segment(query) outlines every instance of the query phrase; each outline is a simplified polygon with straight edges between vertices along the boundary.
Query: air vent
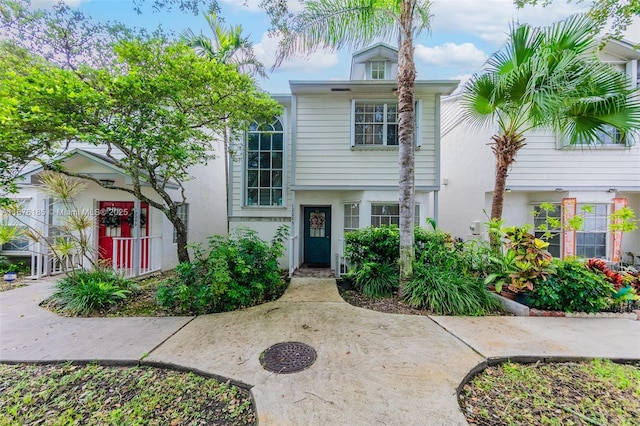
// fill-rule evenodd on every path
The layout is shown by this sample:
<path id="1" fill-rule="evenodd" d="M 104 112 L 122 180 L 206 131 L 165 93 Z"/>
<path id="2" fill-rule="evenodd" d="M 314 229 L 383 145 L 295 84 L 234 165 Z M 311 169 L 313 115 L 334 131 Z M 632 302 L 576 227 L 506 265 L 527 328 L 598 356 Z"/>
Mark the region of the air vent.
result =
<path id="1" fill-rule="evenodd" d="M 331 88 L 331 91 L 334 92 L 348 92 L 352 90 L 349 88 Z"/>

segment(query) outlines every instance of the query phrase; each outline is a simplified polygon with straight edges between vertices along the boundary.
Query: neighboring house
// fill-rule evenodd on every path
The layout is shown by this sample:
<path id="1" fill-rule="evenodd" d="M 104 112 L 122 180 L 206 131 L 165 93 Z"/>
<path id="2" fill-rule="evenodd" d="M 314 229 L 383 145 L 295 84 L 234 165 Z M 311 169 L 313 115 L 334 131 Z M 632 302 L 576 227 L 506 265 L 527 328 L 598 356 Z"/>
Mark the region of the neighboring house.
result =
<path id="1" fill-rule="evenodd" d="M 399 223 L 398 193 L 398 129 L 396 88 L 398 50 L 381 42 L 353 55 L 350 80 L 341 81 L 290 81 L 291 94 L 273 96 L 284 105 L 284 114 L 270 123 L 254 124 L 246 135 L 242 151 L 231 164 L 228 214 L 230 230 L 244 226 L 257 230 L 262 239 L 271 240 L 279 225 L 286 224 L 290 229 L 287 266 L 291 272 L 303 264 L 329 266 L 339 273 L 343 262 L 344 232 L 370 225 Z M 415 154 L 416 224 L 425 224 L 425 218 L 437 216 L 440 184 L 440 97 L 452 93 L 459 81 L 415 81 L 416 114 L 416 149 Z"/>
<path id="2" fill-rule="evenodd" d="M 617 232 L 609 232 L 610 214 L 625 205 L 633 209 L 640 217 L 640 142 L 639 137 L 623 139 L 617 134 L 603 134 L 599 146 L 565 146 L 563 139 L 547 132 L 526 134 L 526 146 L 521 149 L 507 179 L 503 217 L 508 225 L 535 224 L 537 237 L 543 233 L 539 228 L 547 214 L 566 220 L 576 214 L 584 215 L 585 223 L 582 230 L 559 232 L 550 241 L 549 251 L 556 257 L 578 256 L 605 258 L 616 261 L 617 249 L 622 241 L 622 261 L 632 261 L 625 253 L 640 253 L 640 230 L 623 235 Z M 460 119 L 459 96 L 443 98 L 442 115 L 442 184 L 439 227 L 455 235 L 467 239 L 484 237 L 491 205 L 494 177 L 495 158 L 489 146 L 492 129 L 471 128 Z M 630 42 L 611 40 L 599 55 L 602 60 L 612 64 L 629 75 L 634 87 L 640 87 L 640 53 Z M 539 211 L 541 203 L 552 203 L 556 208 L 554 212 Z M 581 210 L 584 205 L 594 206 L 593 214 Z"/>
<path id="3" fill-rule="evenodd" d="M 161 270 L 171 269 L 177 265 L 177 253 L 173 226 L 161 211 L 142 203 L 128 192 L 106 189 L 88 180 L 86 189 L 73 200 L 77 210 L 88 212 L 96 219 L 91 233 L 91 250 L 124 276 L 137 276 Z M 226 233 L 225 197 L 224 184 L 224 166 L 221 158 L 190 170 L 194 179 L 184 184 L 188 202 L 181 206 L 180 214 L 187 223 L 190 242 L 205 242 L 207 236 Z M 21 204 L 19 219 L 5 218 L 9 223 L 23 226 L 21 222 L 27 223 L 49 239 L 62 235 L 59 227 L 68 215 L 73 214 L 57 203 L 43 190 L 39 178 L 42 168 L 37 166 L 23 174 L 19 186 L 19 192 L 15 197 Z M 70 171 L 86 174 L 115 186 L 131 187 L 131 179 L 104 155 L 104 148 L 92 146 L 79 145 L 65 155 L 63 165 Z M 0 254 L 14 260 L 25 260 L 31 264 L 32 276 L 37 277 L 62 272 L 63 267 L 54 257 L 46 244 L 34 242 L 23 236 L 2 246 Z M 174 200 L 182 200 L 177 184 L 169 185 Z M 142 211 L 140 231 L 135 230 L 134 212 Z M 76 265 L 88 266 L 86 259 L 73 258 L 68 260 Z M 159 200 L 159 196 L 147 187 L 144 192 L 153 200 Z"/>

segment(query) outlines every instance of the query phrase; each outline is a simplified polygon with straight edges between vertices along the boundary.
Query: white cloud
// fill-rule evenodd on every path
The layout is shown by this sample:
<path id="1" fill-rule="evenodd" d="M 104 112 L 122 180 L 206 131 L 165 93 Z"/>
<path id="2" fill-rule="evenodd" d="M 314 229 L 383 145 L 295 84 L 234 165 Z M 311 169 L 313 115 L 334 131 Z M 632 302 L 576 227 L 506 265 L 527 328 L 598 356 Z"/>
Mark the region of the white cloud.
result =
<path id="1" fill-rule="evenodd" d="M 293 57 L 286 60 L 282 63 L 278 70 L 293 72 L 317 72 L 323 69 L 332 67 L 338 63 L 338 53 L 321 50 L 304 57 Z M 278 45 L 280 38 L 276 36 L 269 36 L 268 33 L 264 33 L 260 42 L 254 45 L 254 49 L 257 59 L 264 64 L 266 68 L 271 68 L 275 61 Z"/>
<path id="2" fill-rule="evenodd" d="M 247 9 L 252 12 L 259 12 L 264 10 L 260 6 L 261 0 L 220 0 L 221 3 L 229 5 L 236 8 L 243 8 Z M 292 12 L 297 12 L 301 11 L 304 7 L 300 0 L 287 0 L 288 9 Z"/>
<path id="3" fill-rule="evenodd" d="M 522 9 L 517 9 L 512 0 L 441 0 L 433 3 L 432 11 L 432 31 L 437 32 L 469 32 L 482 39 L 491 43 L 500 44 L 506 40 L 506 34 L 511 23 L 515 21 L 537 25 L 548 25 L 554 22 L 565 18 L 572 14 L 588 9 L 589 2 L 579 3 L 567 3 L 563 1 L 556 1 L 546 7 L 536 6 L 528 6 Z"/>
<path id="4" fill-rule="evenodd" d="M 421 61 L 430 65 L 455 67 L 478 68 L 486 61 L 487 55 L 470 42 L 459 44 L 449 42 L 439 46 L 433 47 L 429 47 L 419 44 L 415 45 L 415 56 Z"/>

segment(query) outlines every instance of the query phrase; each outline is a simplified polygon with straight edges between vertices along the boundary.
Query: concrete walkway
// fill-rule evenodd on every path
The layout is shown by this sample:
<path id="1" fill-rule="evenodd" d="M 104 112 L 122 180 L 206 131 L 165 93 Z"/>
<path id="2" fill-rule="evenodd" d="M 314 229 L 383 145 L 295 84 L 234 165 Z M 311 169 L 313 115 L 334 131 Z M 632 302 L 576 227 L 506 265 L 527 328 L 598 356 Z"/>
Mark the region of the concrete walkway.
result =
<path id="1" fill-rule="evenodd" d="M 231 379 L 251 387 L 261 425 L 370 425 L 374 424 L 413 425 L 466 425 L 456 399 L 456 388 L 470 371 L 489 362 L 508 357 L 528 358 L 581 358 L 604 357 L 629 360 L 640 359 L 640 321 L 620 319 L 507 317 L 427 317 L 385 314 L 354 307 L 341 300 L 333 279 L 295 278 L 280 300 L 242 311 L 189 318 L 145 318 L 89 319 L 61 318 L 37 306 L 51 291 L 48 284 L 36 284 L 0 294 L 0 361 L 94 360 L 176 366 Z M 274 374 L 263 369 L 259 361 L 260 353 L 272 345 L 287 341 L 305 342 L 317 351 L 317 360 L 309 369 L 293 374 Z"/>

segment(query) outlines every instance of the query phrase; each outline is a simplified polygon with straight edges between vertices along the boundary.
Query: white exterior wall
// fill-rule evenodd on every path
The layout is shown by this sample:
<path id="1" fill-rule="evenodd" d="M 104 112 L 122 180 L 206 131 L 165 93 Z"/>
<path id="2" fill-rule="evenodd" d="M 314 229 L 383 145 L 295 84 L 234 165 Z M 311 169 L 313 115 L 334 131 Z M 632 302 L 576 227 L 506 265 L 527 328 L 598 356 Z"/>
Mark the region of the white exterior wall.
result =
<path id="1" fill-rule="evenodd" d="M 556 138 L 552 135 L 538 132 L 527 135 L 525 147 L 518 153 L 516 161 L 509 174 L 507 187 L 530 187 L 553 186 L 565 189 L 578 187 L 587 188 L 604 188 L 629 189 L 640 192 L 640 144 L 631 147 L 617 146 L 572 146 L 561 149 L 556 148 Z"/>
<path id="2" fill-rule="evenodd" d="M 398 186 L 398 147 L 371 147 L 357 146 L 351 147 L 351 136 L 353 121 L 351 110 L 352 98 L 357 100 L 374 99 L 382 101 L 393 101 L 393 96 L 383 100 L 379 95 L 342 96 L 334 94 L 323 95 L 301 95 L 297 97 L 296 175 L 294 184 L 298 186 Z M 421 135 L 421 147 L 415 151 L 416 171 L 416 186 L 436 186 L 436 162 L 435 135 L 433 131 L 435 124 L 435 96 L 422 98 Z"/>

